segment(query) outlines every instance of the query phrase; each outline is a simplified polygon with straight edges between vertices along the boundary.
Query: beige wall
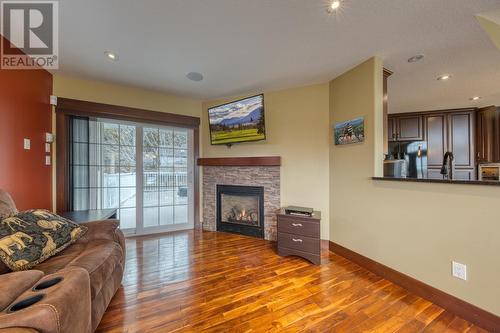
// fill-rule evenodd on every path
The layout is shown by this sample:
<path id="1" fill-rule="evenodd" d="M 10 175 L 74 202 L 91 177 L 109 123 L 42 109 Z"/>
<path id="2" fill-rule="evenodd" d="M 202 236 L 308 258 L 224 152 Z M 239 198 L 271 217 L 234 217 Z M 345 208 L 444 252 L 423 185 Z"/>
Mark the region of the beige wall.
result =
<path id="1" fill-rule="evenodd" d="M 202 105 L 201 101 L 153 91 L 132 87 L 96 81 L 58 75 L 54 75 L 53 80 L 53 95 L 60 97 L 117 105 L 170 113 L 180 114 L 197 117 L 201 116 Z M 55 170 L 55 144 L 54 149 L 53 183 L 54 193 L 53 201 L 55 207 L 55 183 L 56 179 Z M 55 132 L 55 117 L 53 117 L 53 132 Z"/>
<path id="2" fill-rule="evenodd" d="M 500 199 L 500 187 L 482 186 L 392 182 L 374 181 L 369 178 L 379 173 L 382 157 L 380 150 L 381 141 L 374 138 L 381 132 L 382 106 L 382 60 L 373 58 L 332 81 L 330 87 L 331 96 L 330 119 L 332 123 L 365 115 L 366 142 L 353 146 L 330 146 L 330 239 L 348 248 L 500 316 L 500 286 L 498 279 L 500 268 L 498 257 L 500 253 L 500 221 L 497 209 Z M 451 277 L 451 259 L 468 265 L 468 282 Z"/>
<path id="3" fill-rule="evenodd" d="M 321 233 L 323 239 L 328 239 L 329 231 L 329 211 L 328 194 L 329 170 L 328 149 L 329 145 L 328 98 L 329 93 L 328 83 L 265 93 L 265 112 L 267 140 L 263 142 L 236 144 L 229 149 L 225 146 L 211 146 L 209 139 L 207 108 L 238 98 L 212 101 L 203 103 L 202 130 L 201 134 L 204 157 L 253 156 L 282 156 L 281 181 L 281 205 L 293 205 L 310 206 L 322 211 L 323 217 Z"/>
<path id="4" fill-rule="evenodd" d="M 490 13 L 490 15 L 486 14 L 481 15 L 481 14 L 477 15 L 476 17 L 481 26 L 489 36 L 498 49 L 500 49 L 500 19 L 497 18 L 500 16 L 500 11 L 497 11 L 496 15 L 497 17 L 496 21 Z"/>

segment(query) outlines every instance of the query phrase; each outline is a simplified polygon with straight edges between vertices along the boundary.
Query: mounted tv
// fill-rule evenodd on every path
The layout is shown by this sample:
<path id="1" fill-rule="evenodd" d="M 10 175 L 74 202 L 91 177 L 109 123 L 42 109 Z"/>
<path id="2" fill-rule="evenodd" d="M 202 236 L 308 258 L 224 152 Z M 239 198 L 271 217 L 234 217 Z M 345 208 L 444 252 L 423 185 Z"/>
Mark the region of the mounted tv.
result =
<path id="1" fill-rule="evenodd" d="M 230 146 L 235 143 L 266 140 L 265 126 L 264 105 L 264 96 L 261 94 L 256 96 L 250 97 L 214 107 L 208 109 L 209 122 L 211 142 L 212 145 L 226 145 Z"/>

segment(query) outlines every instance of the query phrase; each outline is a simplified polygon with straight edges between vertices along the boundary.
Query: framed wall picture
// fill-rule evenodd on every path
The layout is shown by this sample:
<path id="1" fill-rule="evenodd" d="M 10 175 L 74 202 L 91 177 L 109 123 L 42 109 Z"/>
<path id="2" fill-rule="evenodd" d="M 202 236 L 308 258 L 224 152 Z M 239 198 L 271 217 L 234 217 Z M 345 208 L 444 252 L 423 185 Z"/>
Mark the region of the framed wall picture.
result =
<path id="1" fill-rule="evenodd" d="M 335 145 L 342 145 L 363 142 L 365 138 L 364 125 L 364 117 L 360 117 L 354 119 L 334 124 L 334 135 Z"/>

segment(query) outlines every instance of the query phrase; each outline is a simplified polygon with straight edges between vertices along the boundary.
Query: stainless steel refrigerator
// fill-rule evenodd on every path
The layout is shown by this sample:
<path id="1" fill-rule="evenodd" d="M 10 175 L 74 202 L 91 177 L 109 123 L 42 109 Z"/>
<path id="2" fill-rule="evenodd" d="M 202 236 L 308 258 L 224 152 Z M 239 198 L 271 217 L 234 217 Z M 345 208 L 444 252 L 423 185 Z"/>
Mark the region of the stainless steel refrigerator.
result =
<path id="1" fill-rule="evenodd" d="M 389 143 L 389 153 L 387 157 L 388 160 L 396 159 L 396 160 L 405 160 L 404 166 L 405 170 L 402 174 L 406 174 L 406 178 L 427 178 L 427 143 L 424 141 L 413 141 L 409 142 L 393 142 Z"/>

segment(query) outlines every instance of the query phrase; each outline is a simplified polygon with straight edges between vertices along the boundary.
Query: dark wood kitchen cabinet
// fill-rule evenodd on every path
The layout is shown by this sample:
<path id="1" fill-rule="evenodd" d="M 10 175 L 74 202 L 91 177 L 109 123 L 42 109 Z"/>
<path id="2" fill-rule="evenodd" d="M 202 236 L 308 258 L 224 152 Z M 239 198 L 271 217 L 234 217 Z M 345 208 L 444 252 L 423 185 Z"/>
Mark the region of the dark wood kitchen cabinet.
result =
<path id="1" fill-rule="evenodd" d="M 493 106 L 478 109 L 477 116 L 476 136 L 477 154 L 477 159 L 478 163 L 485 163 L 500 162 L 500 108 Z"/>
<path id="2" fill-rule="evenodd" d="M 448 150 L 454 153 L 455 159 L 455 169 L 475 169 L 475 159 L 474 155 L 475 147 L 475 120 L 476 112 L 458 112 L 448 114 L 448 125 L 449 129 Z"/>
<path id="3" fill-rule="evenodd" d="M 425 136 L 427 143 L 427 155 L 428 169 L 438 168 L 440 170 L 443 161 L 443 157 L 447 149 L 447 127 L 446 114 L 440 114 L 436 113 L 425 116 Z"/>
<path id="4" fill-rule="evenodd" d="M 395 116 L 389 115 L 388 121 L 388 125 L 389 141 L 412 141 L 423 140 L 423 119 L 422 115 L 401 115 Z"/>
<path id="5" fill-rule="evenodd" d="M 422 140 L 427 142 L 427 152 L 428 178 L 435 179 L 442 179 L 443 177 L 440 173 L 444 155 L 448 150 L 454 154 L 455 173 L 453 178 L 463 180 L 476 180 L 476 140 L 480 148 L 480 153 L 484 160 L 493 162 L 500 161 L 500 113 L 497 108 L 485 110 L 477 114 L 477 108 L 459 109 L 411 113 L 393 114 L 389 115 L 388 122 L 389 141 L 418 141 Z M 481 132 L 476 136 L 476 115 L 478 119 L 477 132 Z"/>
<path id="6" fill-rule="evenodd" d="M 428 113 L 424 115 L 424 138 L 427 144 L 428 177 L 434 179 L 439 179 L 444 177 L 439 173 L 443 162 L 444 154 L 448 151 L 452 152 L 455 158 L 454 160 L 455 168 L 454 179 L 467 180 L 472 180 L 476 179 L 476 169 L 474 152 L 475 126 L 475 109 L 466 109 L 462 111 L 440 112 Z"/>
<path id="7" fill-rule="evenodd" d="M 388 140 L 389 142 L 393 142 L 396 141 L 396 122 L 394 117 L 388 117 L 387 129 L 388 131 Z"/>
<path id="8" fill-rule="evenodd" d="M 396 118 L 397 125 L 398 131 L 398 135 L 397 137 L 399 141 L 415 141 L 423 139 L 422 116 L 418 115 L 416 116 L 403 116 Z"/>
<path id="9" fill-rule="evenodd" d="M 389 137 L 393 134 L 391 141 L 418 141 L 422 140 L 427 142 L 427 150 L 428 178 L 435 179 L 442 179 L 440 172 L 443 162 L 444 155 L 448 150 L 454 154 L 455 173 L 453 178 L 463 180 L 476 180 L 476 157 L 475 144 L 476 140 L 483 148 L 482 153 L 485 159 L 492 161 L 497 157 L 500 162 L 500 145 L 498 140 L 500 133 L 500 117 L 495 107 L 496 112 L 486 111 L 478 117 L 478 129 L 482 130 L 484 134 L 476 138 L 476 108 L 466 108 L 461 109 L 395 114 L 389 115 L 388 123 Z"/>

